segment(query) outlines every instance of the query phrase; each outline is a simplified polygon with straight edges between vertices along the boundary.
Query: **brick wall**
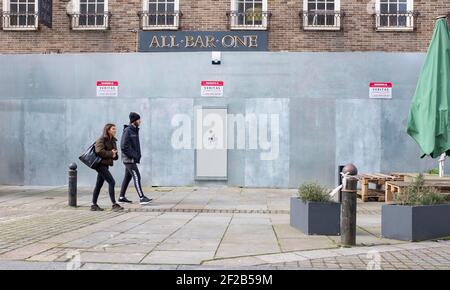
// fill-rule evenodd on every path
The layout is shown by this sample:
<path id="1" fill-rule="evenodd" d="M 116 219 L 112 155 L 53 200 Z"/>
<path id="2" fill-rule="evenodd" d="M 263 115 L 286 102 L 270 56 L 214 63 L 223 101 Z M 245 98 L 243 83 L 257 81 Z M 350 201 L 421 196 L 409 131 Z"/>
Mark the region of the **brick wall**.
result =
<path id="1" fill-rule="evenodd" d="M 415 0 L 413 9 L 421 14 L 416 22 L 417 29 L 413 32 L 376 32 L 374 28 L 375 20 L 367 11 L 370 0 L 341 0 L 341 9 L 345 12 L 342 31 L 303 31 L 299 11 L 303 9 L 303 0 L 268 0 L 269 10 L 272 14 L 269 32 L 269 49 L 273 51 L 287 50 L 292 51 L 425 51 L 431 36 L 436 16 L 450 12 L 450 0 Z M 138 11 L 142 10 L 142 4 L 140 0 L 110 0 L 109 10 L 112 14 L 110 29 L 106 31 L 74 31 L 70 29 L 70 20 L 65 10 L 70 0 L 53 0 L 53 29 L 41 25 L 38 31 L 6 31 L 0 30 L 0 53 L 101 52 L 131 52 L 136 51 L 137 43 L 137 36 L 136 31 L 139 27 Z M 230 0 L 180 0 L 180 9 L 183 13 L 181 20 L 181 30 L 228 30 L 228 22 L 226 12 L 230 10 Z M 0 0 L 0 7 L 4 0 Z"/>

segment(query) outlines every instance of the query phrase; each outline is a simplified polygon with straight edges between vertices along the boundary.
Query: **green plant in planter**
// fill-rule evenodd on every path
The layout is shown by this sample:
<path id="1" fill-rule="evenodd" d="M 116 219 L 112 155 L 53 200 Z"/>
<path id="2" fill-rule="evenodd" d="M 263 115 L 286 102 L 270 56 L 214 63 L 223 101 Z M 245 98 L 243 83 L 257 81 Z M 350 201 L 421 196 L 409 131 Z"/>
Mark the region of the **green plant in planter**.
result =
<path id="1" fill-rule="evenodd" d="M 419 176 L 415 179 L 414 183 L 406 188 L 400 193 L 396 193 L 394 196 L 394 201 L 396 204 L 403 205 L 415 206 L 420 205 L 427 205 L 442 204 L 447 202 L 446 196 L 440 193 L 435 187 L 425 186 L 425 180 L 423 174 L 419 174 Z"/>
<path id="2" fill-rule="evenodd" d="M 300 186 L 298 191 L 299 197 L 303 202 L 332 202 L 331 198 L 328 192 L 328 189 L 315 182 L 307 182 L 309 183 L 305 183 Z"/>
<path id="3" fill-rule="evenodd" d="M 439 174 L 439 169 L 437 168 L 432 168 L 427 171 L 428 174 L 437 175 Z"/>

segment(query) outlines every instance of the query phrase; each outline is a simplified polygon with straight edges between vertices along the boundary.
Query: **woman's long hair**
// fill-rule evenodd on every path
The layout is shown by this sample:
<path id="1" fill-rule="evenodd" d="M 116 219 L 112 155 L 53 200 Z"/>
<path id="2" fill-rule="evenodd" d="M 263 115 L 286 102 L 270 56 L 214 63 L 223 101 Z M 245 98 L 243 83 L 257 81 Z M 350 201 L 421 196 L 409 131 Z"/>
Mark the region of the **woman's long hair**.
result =
<path id="1" fill-rule="evenodd" d="M 111 123 L 109 123 L 105 125 L 103 131 L 103 137 L 106 138 L 111 139 L 111 137 L 108 132 L 109 132 L 109 131 L 112 127 L 116 127 L 116 125 Z"/>

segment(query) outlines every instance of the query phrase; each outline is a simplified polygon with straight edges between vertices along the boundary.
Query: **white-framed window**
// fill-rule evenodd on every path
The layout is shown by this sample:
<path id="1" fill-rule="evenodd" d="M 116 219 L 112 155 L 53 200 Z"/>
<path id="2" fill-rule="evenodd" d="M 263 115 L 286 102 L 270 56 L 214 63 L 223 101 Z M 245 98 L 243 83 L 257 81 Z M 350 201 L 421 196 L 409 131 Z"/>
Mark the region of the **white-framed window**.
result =
<path id="1" fill-rule="evenodd" d="M 72 10 L 69 14 L 71 18 L 71 26 L 73 30 L 106 30 L 109 26 L 109 21 L 110 15 L 108 11 L 108 0 L 72 0 Z"/>
<path id="2" fill-rule="evenodd" d="M 3 3 L 2 24 L 3 30 L 37 30 L 38 26 L 38 0 L 4 0 Z"/>
<path id="3" fill-rule="evenodd" d="M 416 14 L 414 12 L 414 0 L 376 0 L 376 30 L 405 30 L 409 31 L 414 30 L 414 20 Z"/>
<path id="4" fill-rule="evenodd" d="M 175 30 L 179 29 L 179 25 L 180 21 L 181 13 L 179 10 L 179 0 L 143 0 L 143 9 L 140 14 L 141 20 L 141 26 L 143 30 Z"/>
<path id="5" fill-rule="evenodd" d="M 268 11 L 268 5 L 267 0 L 231 0 L 231 10 L 229 14 L 230 20 L 230 28 L 240 30 L 238 29 L 249 30 L 266 30 L 268 27 L 268 25 L 270 14 Z"/>
<path id="6" fill-rule="evenodd" d="M 341 30 L 341 19 L 342 15 L 340 5 L 340 0 L 303 0 L 303 5 L 304 9 L 303 14 L 303 28 L 306 30 Z"/>

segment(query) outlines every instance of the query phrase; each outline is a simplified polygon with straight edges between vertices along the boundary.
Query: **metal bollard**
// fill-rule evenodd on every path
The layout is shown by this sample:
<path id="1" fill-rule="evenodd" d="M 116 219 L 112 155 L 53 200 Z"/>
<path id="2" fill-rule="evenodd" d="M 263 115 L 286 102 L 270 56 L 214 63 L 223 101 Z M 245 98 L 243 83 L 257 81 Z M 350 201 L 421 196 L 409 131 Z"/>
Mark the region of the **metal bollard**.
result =
<path id="1" fill-rule="evenodd" d="M 73 207 L 77 207 L 77 165 L 76 163 L 72 163 L 69 165 L 69 169 L 68 173 L 69 177 L 68 190 L 68 202 L 69 206 Z"/>
<path id="2" fill-rule="evenodd" d="M 343 168 L 342 172 L 347 175 L 343 177 L 345 181 L 343 180 L 344 187 L 342 189 L 341 216 L 341 244 L 343 245 L 352 246 L 356 245 L 356 228 L 357 206 L 357 187 L 358 181 L 357 174 L 358 172 L 356 166 L 352 164 L 348 164 Z"/>

